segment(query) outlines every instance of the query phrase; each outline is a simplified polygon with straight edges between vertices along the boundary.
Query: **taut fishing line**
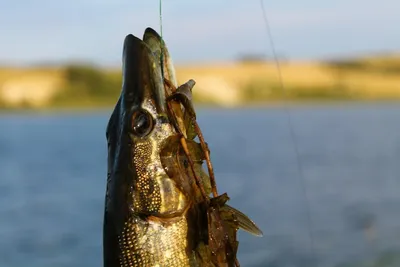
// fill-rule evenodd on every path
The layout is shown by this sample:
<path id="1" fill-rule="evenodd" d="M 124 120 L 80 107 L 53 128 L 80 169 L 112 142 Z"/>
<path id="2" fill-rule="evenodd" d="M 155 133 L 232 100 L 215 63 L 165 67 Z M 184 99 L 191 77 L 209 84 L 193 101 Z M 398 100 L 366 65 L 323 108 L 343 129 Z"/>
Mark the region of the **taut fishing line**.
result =
<path id="1" fill-rule="evenodd" d="M 301 185 L 305 199 L 307 216 L 309 229 L 308 230 L 311 248 L 312 252 L 315 257 L 315 252 L 314 237 L 312 231 L 312 225 L 311 212 L 309 203 L 309 199 L 307 189 L 305 182 L 304 173 L 302 165 L 298 146 L 292 120 L 291 114 L 289 110 L 285 104 L 284 109 L 287 114 L 287 120 L 290 131 L 290 135 L 294 148 L 296 156 L 296 163 Z M 264 21 L 271 48 L 278 73 L 279 83 L 283 92 L 286 97 L 288 94 L 283 81 L 282 73 L 279 60 L 277 55 L 267 15 L 263 0 L 260 0 L 261 8 Z M 160 55 L 161 65 L 162 77 L 164 77 L 164 72 L 163 65 L 164 57 L 163 44 L 164 46 L 162 26 L 163 25 L 162 18 L 162 0 L 159 0 L 159 16 L 161 43 L 161 51 Z"/>
<path id="2" fill-rule="evenodd" d="M 308 229 L 312 253 L 313 253 L 315 257 L 315 249 L 314 238 L 312 230 L 312 226 L 311 211 L 309 203 L 309 199 L 302 166 L 299 150 L 294 129 L 291 114 L 287 106 L 284 103 L 284 109 L 287 114 L 287 120 L 290 131 L 290 135 L 293 143 L 296 156 L 296 163 L 301 185 L 305 199 L 307 216 L 308 224 Z M 288 94 L 283 81 L 282 73 L 278 57 L 275 49 L 275 45 L 273 39 L 266 11 L 263 0 L 260 0 L 261 7 L 264 21 L 269 40 L 275 63 L 277 68 L 279 80 L 280 85 L 283 92 L 287 98 Z"/>

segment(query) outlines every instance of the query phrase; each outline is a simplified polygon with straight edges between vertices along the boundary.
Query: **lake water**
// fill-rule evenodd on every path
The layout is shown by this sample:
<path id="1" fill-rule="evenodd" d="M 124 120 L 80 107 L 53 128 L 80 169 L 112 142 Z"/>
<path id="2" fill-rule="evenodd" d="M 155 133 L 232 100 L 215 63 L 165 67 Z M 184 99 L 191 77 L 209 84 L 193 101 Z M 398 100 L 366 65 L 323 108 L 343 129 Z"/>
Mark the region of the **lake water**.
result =
<path id="1" fill-rule="evenodd" d="M 400 105 L 351 105 L 337 106 L 299 107 L 289 109 L 299 156 L 297 157 L 288 122 L 288 114 L 281 108 L 228 110 L 206 109 L 198 111 L 198 119 L 210 147 L 220 193 L 228 192 L 231 198 L 230 203 L 250 216 L 264 232 L 264 237 L 259 238 L 240 232 L 239 258 L 243 266 L 299 267 L 368 266 L 360 264 L 381 257 L 379 266 L 400 266 L 400 205 Z M 102 266 L 102 227 L 106 172 L 106 151 L 105 128 L 110 111 L 97 113 L 17 114 L 0 114 L 0 267 L 28 266 L 33 267 L 75 267 Z"/>

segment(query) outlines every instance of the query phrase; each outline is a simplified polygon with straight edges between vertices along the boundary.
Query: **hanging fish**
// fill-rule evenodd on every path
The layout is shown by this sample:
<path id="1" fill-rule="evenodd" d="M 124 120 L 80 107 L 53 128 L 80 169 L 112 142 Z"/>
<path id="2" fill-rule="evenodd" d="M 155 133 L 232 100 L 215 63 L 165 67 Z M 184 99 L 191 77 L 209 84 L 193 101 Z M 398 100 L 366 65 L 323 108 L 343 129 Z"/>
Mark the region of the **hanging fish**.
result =
<path id="1" fill-rule="evenodd" d="M 196 83 L 192 80 L 178 87 L 174 68 L 168 51 L 160 36 L 154 30 L 147 28 L 142 40 L 129 34 L 125 39 L 123 54 L 123 77 L 122 92 L 109 121 L 107 128 L 108 154 L 108 171 L 105 204 L 103 243 L 104 267 L 153 266 L 167 267 L 186 266 L 240 266 L 236 257 L 238 245 L 236 237 L 237 230 L 241 228 L 255 235 L 262 236 L 261 231 L 247 216 L 226 204 L 229 198 L 226 194 L 218 195 L 210 159 L 210 152 L 198 126 L 192 100 L 191 90 Z M 203 161 L 206 161 L 209 174 L 203 169 Z"/>

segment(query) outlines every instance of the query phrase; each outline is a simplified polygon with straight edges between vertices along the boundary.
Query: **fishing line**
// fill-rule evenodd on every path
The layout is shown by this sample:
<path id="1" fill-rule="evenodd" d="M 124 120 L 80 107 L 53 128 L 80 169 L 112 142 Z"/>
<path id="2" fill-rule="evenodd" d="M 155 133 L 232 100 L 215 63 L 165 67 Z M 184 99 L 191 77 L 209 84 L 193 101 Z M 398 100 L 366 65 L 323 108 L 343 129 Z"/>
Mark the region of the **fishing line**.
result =
<path id="1" fill-rule="evenodd" d="M 311 249 L 315 256 L 315 249 L 314 238 L 312 230 L 312 226 L 311 211 L 309 203 L 309 199 L 307 190 L 305 182 L 304 173 L 295 132 L 294 129 L 291 114 L 288 108 L 284 104 L 284 109 L 287 114 L 287 120 L 290 131 L 290 135 L 294 148 L 296 156 L 296 163 L 301 185 L 305 199 L 306 205 L 306 210 L 309 229 L 308 228 Z M 276 53 L 275 44 L 272 35 L 266 11 L 263 0 L 260 0 L 261 8 L 264 21 L 270 44 L 274 58 L 278 73 L 279 83 L 283 92 L 286 97 L 288 94 L 283 81 L 282 73 L 280 63 Z M 163 66 L 164 58 L 164 49 L 163 32 L 162 25 L 163 27 L 162 14 L 162 0 L 159 0 L 159 19 L 160 27 L 161 47 L 161 51 L 160 56 L 162 77 L 164 77 L 164 70 Z"/>
<path id="2" fill-rule="evenodd" d="M 284 103 L 284 109 L 287 114 L 287 120 L 290 131 L 290 134 L 292 142 L 293 143 L 296 156 L 296 163 L 301 185 L 305 199 L 306 205 L 306 210 L 309 229 L 308 229 L 312 253 L 313 253 L 315 257 L 315 249 L 314 238 L 312 230 L 312 224 L 311 211 L 309 203 L 310 203 L 306 186 L 302 164 L 298 146 L 292 120 L 291 114 L 287 106 Z M 263 0 L 260 0 L 263 17 L 271 48 L 274 58 L 275 63 L 277 68 L 279 80 L 280 85 L 283 92 L 287 98 L 288 94 L 284 84 L 280 64 L 275 48 L 274 39 L 273 41 L 271 30 Z"/>

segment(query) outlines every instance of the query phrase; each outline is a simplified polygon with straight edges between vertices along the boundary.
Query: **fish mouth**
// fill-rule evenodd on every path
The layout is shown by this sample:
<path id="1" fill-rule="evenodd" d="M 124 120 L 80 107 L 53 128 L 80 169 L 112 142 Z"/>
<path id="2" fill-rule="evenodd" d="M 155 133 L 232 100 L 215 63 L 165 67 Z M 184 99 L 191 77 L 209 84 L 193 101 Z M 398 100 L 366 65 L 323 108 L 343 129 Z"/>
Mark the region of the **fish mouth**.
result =
<path id="1" fill-rule="evenodd" d="M 141 108 L 146 101 L 151 101 L 158 114 L 165 113 L 166 109 L 164 86 L 164 81 L 162 75 L 161 64 L 161 60 L 157 58 L 149 46 L 142 40 L 130 34 L 125 37 L 123 52 L 123 73 L 122 94 L 124 103 L 134 109 Z"/>
<path id="2" fill-rule="evenodd" d="M 175 70 L 172 59 L 169 52 L 167 47 L 161 36 L 153 29 L 149 27 L 145 31 L 143 37 L 143 41 L 147 44 L 154 54 L 156 58 L 160 59 L 159 61 L 161 65 L 164 76 L 166 78 L 176 87 L 178 87 L 178 85 L 176 77 Z"/>

